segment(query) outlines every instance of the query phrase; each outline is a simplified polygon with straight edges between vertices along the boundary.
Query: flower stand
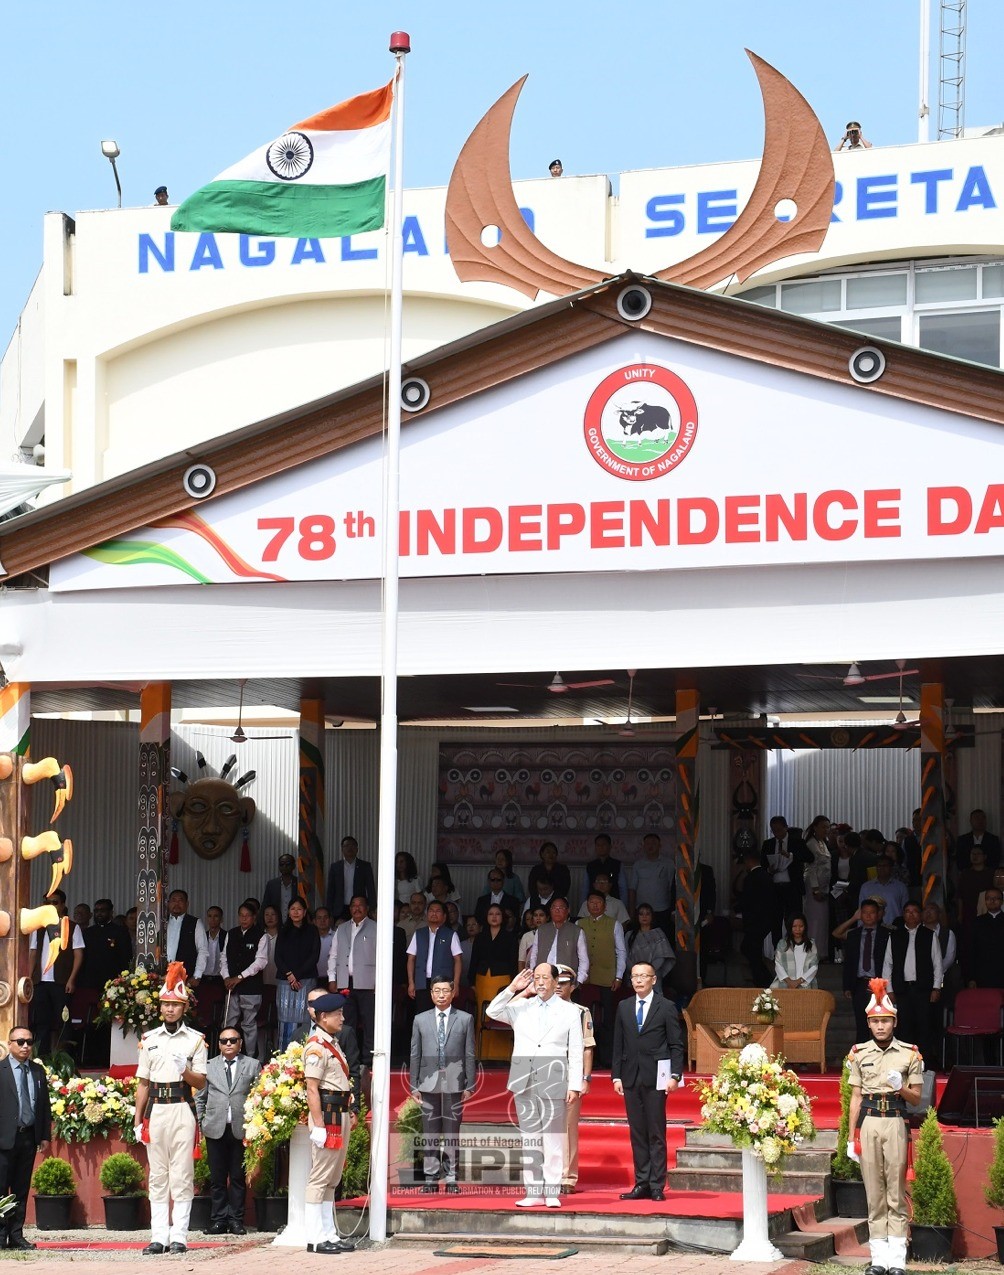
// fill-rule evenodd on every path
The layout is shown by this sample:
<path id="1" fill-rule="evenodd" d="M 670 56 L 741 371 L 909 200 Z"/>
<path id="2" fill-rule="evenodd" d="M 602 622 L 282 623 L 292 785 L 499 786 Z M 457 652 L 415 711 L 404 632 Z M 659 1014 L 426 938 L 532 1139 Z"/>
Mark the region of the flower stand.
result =
<path id="1" fill-rule="evenodd" d="M 138 1058 L 138 1042 L 135 1033 L 130 1031 L 128 1035 L 123 1032 L 122 1024 L 118 1021 L 113 1021 L 111 1025 L 111 1037 L 109 1066 L 136 1066 Z"/>
<path id="2" fill-rule="evenodd" d="M 291 1135 L 289 1147 L 288 1188 L 288 1214 L 286 1226 L 278 1233 L 272 1242 L 272 1246 L 305 1249 L 308 1240 L 305 1217 L 305 1189 L 310 1166 L 310 1143 L 306 1124 L 298 1124 Z"/>
<path id="3" fill-rule="evenodd" d="M 743 1174 L 743 1240 L 731 1255 L 730 1260 L 739 1261 L 770 1262 L 781 1259 L 783 1255 L 771 1242 L 768 1235 L 767 1180 L 766 1167 L 763 1160 L 746 1147 L 741 1151 Z"/>

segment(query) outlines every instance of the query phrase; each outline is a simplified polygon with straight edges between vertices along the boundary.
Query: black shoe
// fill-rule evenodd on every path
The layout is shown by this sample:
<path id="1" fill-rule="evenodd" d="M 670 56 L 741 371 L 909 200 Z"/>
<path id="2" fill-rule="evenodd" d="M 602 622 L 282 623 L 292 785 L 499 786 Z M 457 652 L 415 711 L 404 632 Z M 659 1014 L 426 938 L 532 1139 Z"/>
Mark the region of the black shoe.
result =
<path id="1" fill-rule="evenodd" d="M 231 1222 L 228 1227 L 230 1235 L 240 1236 L 248 1234 L 245 1227 L 241 1222 Z"/>
<path id="2" fill-rule="evenodd" d="M 447 1182 L 445 1186 L 445 1193 L 457 1195 L 461 1193 L 461 1189 L 456 1182 Z"/>
<path id="3" fill-rule="evenodd" d="M 36 1244 L 27 1240 L 22 1236 L 10 1239 L 7 1246 L 11 1249 L 25 1251 L 34 1250 L 38 1247 Z"/>
<path id="4" fill-rule="evenodd" d="M 142 1250 L 143 1255 L 159 1255 L 163 1254 L 167 1251 L 164 1245 L 158 1242 L 152 1242 Z"/>
<path id="5" fill-rule="evenodd" d="M 887 1269 L 875 1264 L 870 1264 L 865 1270 L 865 1275 L 887 1275 Z"/>
<path id="6" fill-rule="evenodd" d="M 332 1241 L 332 1243 L 337 1243 L 338 1247 L 341 1252 L 354 1252 L 356 1248 L 355 1243 L 340 1238 L 336 1241 Z"/>
<path id="7" fill-rule="evenodd" d="M 665 1195 L 663 1190 L 653 1188 L 650 1197 L 653 1201 L 662 1202 L 665 1200 Z"/>
<path id="8" fill-rule="evenodd" d="M 646 1184 L 638 1184 L 631 1191 L 621 1194 L 619 1199 L 626 1200 L 651 1199 L 652 1194 L 650 1187 Z"/>
<path id="9" fill-rule="evenodd" d="M 332 1255 L 338 1254 L 350 1250 L 343 1249 L 340 1241 L 322 1241 L 321 1243 L 314 1245 L 312 1250 L 310 1245 L 308 1245 L 308 1251 L 313 1251 L 315 1254 Z"/>
<path id="10" fill-rule="evenodd" d="M 889 1268 L 886 1275 L 906 1275 L 905 1269 L 901 1268 Z"/>
<path id="11" fill-rule="evenodd" d="M 187 1245 L 177 1242 L 172 1242 L 168 1250 L 169 1254 L 181 1254 L 187 1252 Z"/>
<path id="12" fill-rule="evenodd" d="M 422 1188 L 423 1193 L 435 1194 L 438 1193 L 439 1187 L 438 1182 L 425 1182 Z"/>
<path id="13" fill-rule="evenodd" d="M 222 1235 L 227 1233 L 228 1229 L 227 1224 L 222 1222 L 216 1222 L 205 1228 L 204 1234 L 211 1235 Z"/>

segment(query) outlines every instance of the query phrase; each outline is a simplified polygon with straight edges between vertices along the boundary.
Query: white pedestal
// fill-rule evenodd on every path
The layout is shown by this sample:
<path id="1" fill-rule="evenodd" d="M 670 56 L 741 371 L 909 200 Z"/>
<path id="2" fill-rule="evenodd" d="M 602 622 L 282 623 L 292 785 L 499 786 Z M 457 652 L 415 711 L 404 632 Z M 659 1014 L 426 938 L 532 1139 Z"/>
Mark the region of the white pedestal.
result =
<path id="1" fill-rule="evenodd" d="M 308 1239 L 306 1228 L 304 1201 L 306 1184 L 310 1165 L 310 1144 L 307 1126 L 300 1123 L 294 1130 L 290 1143 L 288 1183 L 288 1212 L 287 1225 L 276 1235 L 271 1246 L 305 1249 Z"/>
<path id="2" fill-rule="evenodd" d="M 124 1033 L 120 1024 L 113 1021 L 111 1025 L 111 1036 L 109 1066 L 136 1066 L 138 1062 L 138 1040 L 136 1035 L 131 1029 L 128 1035 Z"/>
<path id="3" fill-rule="evenodd" d="M 764 1162 L 751 1151 L 743 1147 L 742 1152 L 743 1182 L 743 1240 L 730 1256 L 730 1260 L 740 1261 L 771 1262 L 782 1259 L 783 1255 L 771 1242 L 768 1237 L 767 1178 Z"/>

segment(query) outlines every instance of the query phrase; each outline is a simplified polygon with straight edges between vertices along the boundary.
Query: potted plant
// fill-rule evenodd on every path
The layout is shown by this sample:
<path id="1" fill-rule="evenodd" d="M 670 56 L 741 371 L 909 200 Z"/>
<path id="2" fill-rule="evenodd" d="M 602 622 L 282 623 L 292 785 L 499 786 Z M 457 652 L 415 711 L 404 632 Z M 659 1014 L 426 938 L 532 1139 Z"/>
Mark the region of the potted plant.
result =
<path id="1" fill-rule="evenodd" d="M 848 1155 L 848 1147 L 852 1136 L 849 1124 L 849 1112 L 851 1093 L 849 1081 L 849 1060 L 845 1058 L 842 1065 L 839 1087 L 840 1105 L 840 1117 L 837 1136 L 837 1147 L 832 1159 L 831 1171 L 834 1193 L 834 1208 L 837 1216 L 859 1218 L 868 1216 L 867 1202 L 859 1164 Z"/>
<path id="2" fill-rule="evenodd" d="M 339 1191 L 339 1198 L 349 1199 L 368 1194 L 369 1185 L 370 1149 L 370 1135 L 365 1102 L 362 1101 L 355 1126 L 350 1133 Z"/>
<path id="3" fill-rule="evenodd" d="M 119 1152 L 109 1155 L 102 1163 L 98 1179 L 105 1192 L 103 1199 L 106 1227 L 110 1230 L 142 1230 L 143 1222 L 140 1207 L 145 1195 L 143 1190 L 144 1168 L 131 1154 Z"/>
<path id="4" fill-rule="evenodd" d="M 935 1110 L 930 1108 L 922 1124 L 918 1139 L 914 1167 L 915 1179 L 912 1192 L 913 1218 L 911 1229 L 911 1244 L 913 1257 L 918 1260 L 947 1262 L 951 1260 L 953 1235 L 958 1218 L 958 1208 L 951 1162 L 944 1150 L 940 1128 Z"/>
<path id="5" fill-rule="evenodd" d="M 189 1226 L 192 1231 L 206 1231 L 211 1223 L 210 1171 L 206 1143 L 204 1137 L 200 1144 L 200 1157 L 194 1160 L 194 1168 L 193 1173 L 195 1194 L 192 1203 Z"/>
<path id="6" fill-rule="evenodd" d="M 986 1201 L 993 1208 L 1004 1211 L 1004 1116 L 994 1120 L 994 1153 L 989 1167 L 985 1192 Z M 1004 1225 L 995 1225 L 998 1261 L 1004 1264 Z"/>
<path id="7" fill-rule="evenodd" d="M 43 1160 L 34 1171 L 31 1184 L 35 1195 L 35 1208 L 36 1224 L 41 1231 L 57 1231 L 69 1229 L 71 1222 L 71 1211 L 77 1188 L 76 1180 L 70 1164 L 64 1159 L 52 1156 Z"/>
<path id="8" fill-rule="evenodd" d="M 769 987 L 758 993 L 751 1006 L 751 1012 L 756 1022 L 767 1025 L 772 1025 L 781 1012 L 781 1006 Z"/>
<path id="9" fill-rule="evenodd" d="M 408 1097 L 399 1107 L 394 1127 L 395 1131 L 399 1138 L 398 1173 L 399 1184 L 404 1187 L 413 1187 L 424 1178 L 423 1155 L 421 1150 L 416 1151 L 416 1140 L 422 1136 L 423 1130 L 422 1106 L 413 1097 Z"/>

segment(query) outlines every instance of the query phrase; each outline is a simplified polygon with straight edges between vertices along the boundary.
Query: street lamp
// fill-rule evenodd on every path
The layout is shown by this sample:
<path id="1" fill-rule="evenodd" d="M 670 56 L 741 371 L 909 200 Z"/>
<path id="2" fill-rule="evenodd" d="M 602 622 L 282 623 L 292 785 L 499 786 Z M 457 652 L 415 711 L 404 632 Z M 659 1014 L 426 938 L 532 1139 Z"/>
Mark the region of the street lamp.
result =
<path id="1" fill-rule="evenodd" d="M 115 179 L 118 198 L 118 207 L 122 208 L 122 189 L 117 170 L 116 161 L 121 152 L 117 142 L 109 139 L 101 141 L 101 150 L 103 155 L 110 161 Z"/>

